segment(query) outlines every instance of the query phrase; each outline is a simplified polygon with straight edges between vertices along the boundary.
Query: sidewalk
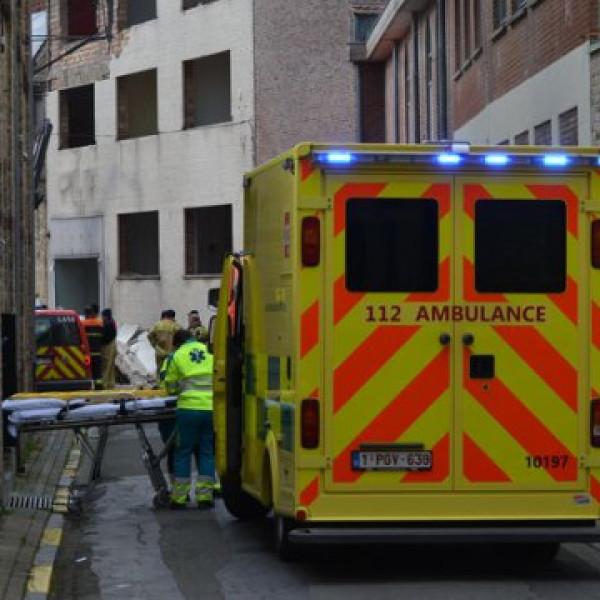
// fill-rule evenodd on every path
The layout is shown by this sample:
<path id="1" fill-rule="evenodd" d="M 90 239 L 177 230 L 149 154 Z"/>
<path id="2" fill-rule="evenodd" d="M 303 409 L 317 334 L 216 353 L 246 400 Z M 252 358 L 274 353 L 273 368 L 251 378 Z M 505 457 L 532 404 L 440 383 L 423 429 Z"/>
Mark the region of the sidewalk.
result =
<path id="1" fill-rule="evenodd" d="M 57 531 L 56 546 L 61 537 L 59 527 L 62 523 L 62 516 L 52 514 L 52 503 L 56 487 L 62 475 L 73 440 L 72 431 L 52 431 L 28 435 L 23 444 L 27 449 L 23 473 L 15 475 L 9 471 L 9 477 L 13 475 L 11 496 L 0 514 L 0 597 L 4 600 L 21 600 L 25 597 L 33 599 L 46 597 L 44 593 L 33 592 L 28 594 L 28 582 L 33 565 L 39 560 L 38 550 L 43 537 L 47 537 L 49 532 Z M 40 569 L 47 575 L 48 581 L 51 574 L 51 561 L 42 561 L 46 564 Z M 46 529 L 49 522 L 51 528 Z"/>

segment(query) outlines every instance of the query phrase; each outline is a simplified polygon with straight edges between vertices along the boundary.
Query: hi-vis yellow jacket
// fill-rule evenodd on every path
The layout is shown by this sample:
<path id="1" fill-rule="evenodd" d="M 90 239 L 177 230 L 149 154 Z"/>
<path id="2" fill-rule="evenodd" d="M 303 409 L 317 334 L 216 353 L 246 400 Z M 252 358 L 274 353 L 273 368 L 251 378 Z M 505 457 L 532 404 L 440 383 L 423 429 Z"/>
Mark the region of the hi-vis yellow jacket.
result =
<path id="1" fill-rule="evenodd" d="M 164 380 L 166 388 L 169 393 L 179 394 L 177 405 L 178 409 L 199 410 L 212 410 L 213 406 L 212 381 L 213 359 L 206 346 L 192 338 L 185 343 L 178 349 L 173 354 L 167 361 L 166 374 Z"/>

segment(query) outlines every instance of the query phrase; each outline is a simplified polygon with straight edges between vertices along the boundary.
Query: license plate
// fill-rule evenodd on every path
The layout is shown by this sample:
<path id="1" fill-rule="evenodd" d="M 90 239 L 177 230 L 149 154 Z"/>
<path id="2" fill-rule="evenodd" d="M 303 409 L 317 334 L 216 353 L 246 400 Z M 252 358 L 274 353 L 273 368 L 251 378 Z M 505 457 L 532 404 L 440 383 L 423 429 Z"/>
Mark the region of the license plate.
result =
<path id="1" fill-rule="evenodd" d="M 432 455 L 431 451 L 400 451 L 389 450 L 385 451 L 356 451 L 352 452 L 352 470 L 382 470 L 391 471 L 412 470 L 431 470 L 432 466 Z"/>

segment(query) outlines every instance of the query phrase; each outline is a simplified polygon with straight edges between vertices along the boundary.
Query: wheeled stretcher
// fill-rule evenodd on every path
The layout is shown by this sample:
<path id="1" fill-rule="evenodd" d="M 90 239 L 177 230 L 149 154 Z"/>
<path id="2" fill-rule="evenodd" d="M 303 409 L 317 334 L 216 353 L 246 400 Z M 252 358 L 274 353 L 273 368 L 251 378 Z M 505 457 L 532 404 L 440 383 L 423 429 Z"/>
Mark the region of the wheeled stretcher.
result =
<path id="1" fill-rule="evenodd" d="M 70 489 L 68 510 L 80 510 L 82 501 L 90 494 L 100 477 L 103 458 L 111 426 L 134 425 L 140 446 L 141 457 L 155 492 L 153 503 L 155 508 L 166 508 L 170 502 L 168 485 L 161 467 L 162 460 L 167 456 L 174 439 L 174 433 L 157 454 L 149 441 L 144 428 L 145 424 L 174 419 L 176 396 L 160 396 L 141 398 L 132 393 L 116 397 L 104 396 L 99 402 L 97 397 L 90 402 L 89 398 L 69 395 L 64 400 L 61 395 L 11 398 L 2 403 L 7 435 L 16 441 L 21 433 L 71 429 L 90 460 L 90 470 L 81 492 Z M 93 440 L 90 431 L 94 427 L 98 432 L 97 439 Z"/>

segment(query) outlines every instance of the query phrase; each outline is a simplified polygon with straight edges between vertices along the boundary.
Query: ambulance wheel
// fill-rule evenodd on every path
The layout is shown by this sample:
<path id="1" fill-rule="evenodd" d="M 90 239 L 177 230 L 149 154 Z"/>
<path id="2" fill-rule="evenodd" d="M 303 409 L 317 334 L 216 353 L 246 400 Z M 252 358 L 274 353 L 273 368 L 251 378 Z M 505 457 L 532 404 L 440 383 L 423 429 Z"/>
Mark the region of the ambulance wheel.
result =
<path id="1" fill-rule="evenodd" d="M 165 490 L 158 493 L 154 496 L 153 501 L 153 505 L 155 509 L 159 510 L 169 508 L 170 504 L 170 496 L 169 492 Z"/>
<path id="2" fill-rule="evenodd" d="M 232 481 L 228 478 L 221 481 L 221 492 L 224 505 L 230 514 L 240 520 L 249 520 L 262 518 L 267 515 L 269 508 L 266 507 L 253 497 L 244 491 L 238 481 Z"/>
<path id="3" fill-rule="evenodd" d="M 295 523 L 293 519 L 288 518 L 281 515 L 275 514 L 274 519 L 274 534 L 275 550 L 278 557 L 284 561 L 290 561 L 295 559 L 297 555 L 294 546 L 290 543 L 289 534 L 294 527 Z"/>

